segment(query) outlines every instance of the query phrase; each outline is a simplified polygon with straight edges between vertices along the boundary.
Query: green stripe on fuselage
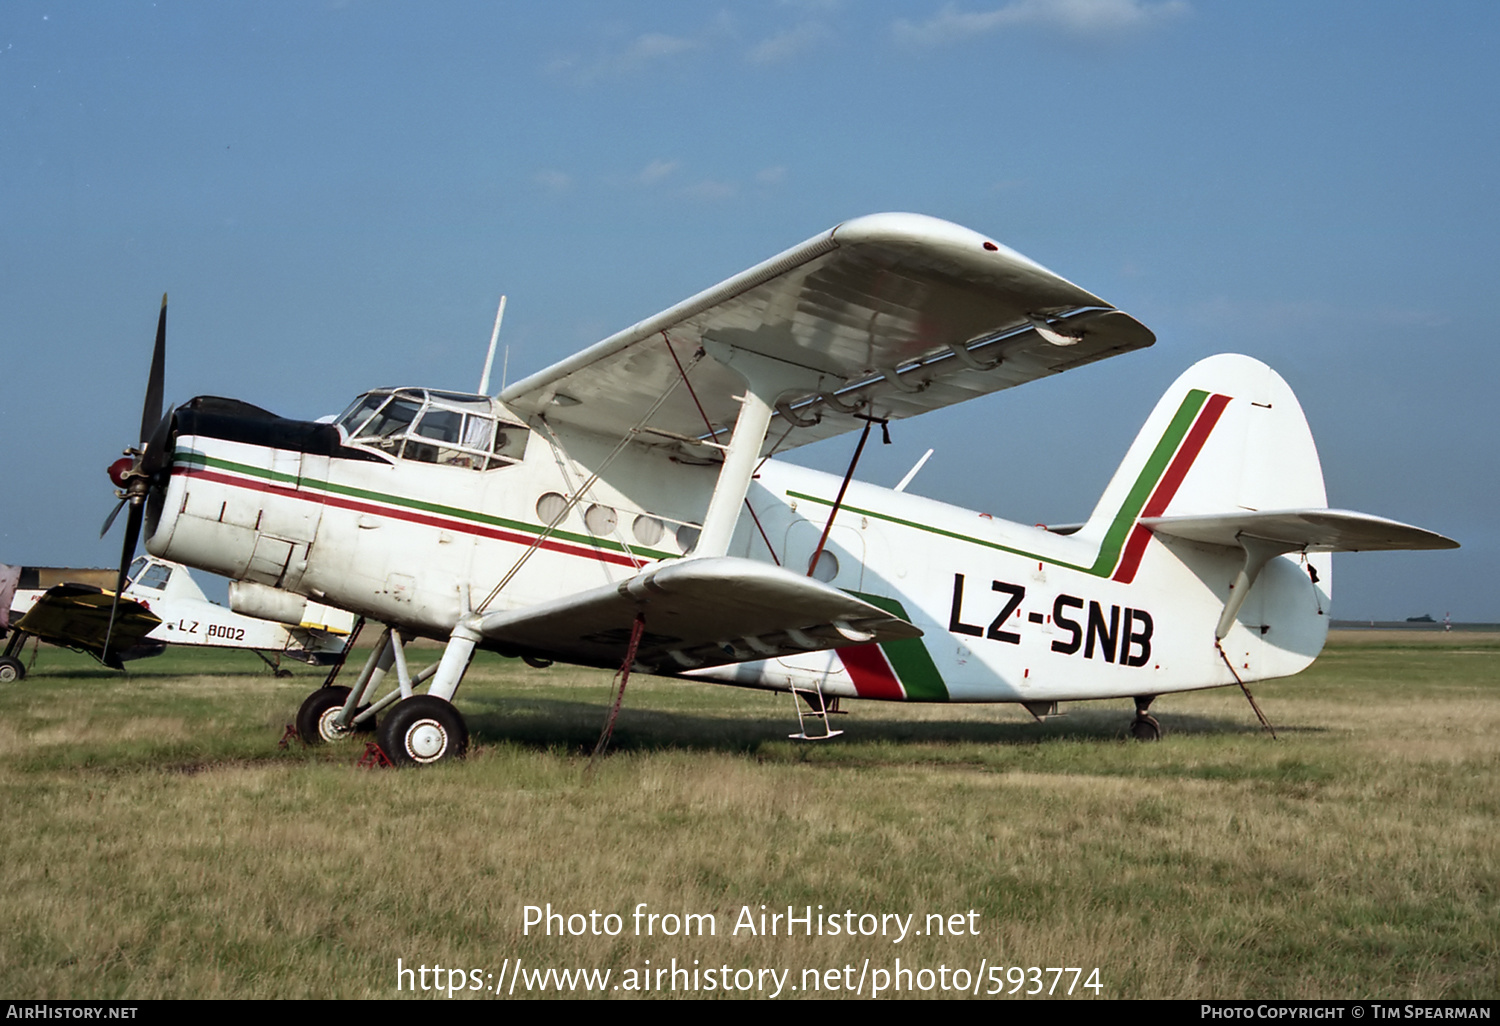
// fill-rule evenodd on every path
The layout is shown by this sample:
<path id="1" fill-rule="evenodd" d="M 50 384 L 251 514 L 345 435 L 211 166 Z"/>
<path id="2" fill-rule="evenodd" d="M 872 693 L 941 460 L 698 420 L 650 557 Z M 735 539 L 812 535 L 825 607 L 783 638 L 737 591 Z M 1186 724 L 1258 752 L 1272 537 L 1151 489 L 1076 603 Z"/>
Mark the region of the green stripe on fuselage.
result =
<path id="1" fill-rule="evenodd" d="M 946 537 L 1101 577 L 1108 577 L 1114 571 L 1126 540 L 1138 516 L 1163 475 L 1208 397 L 1207 391 L 1193 389 L 1188 393 L 1135 481 L 1107 531 L 1092 565 L 1075 564 L 1014 547 L 847 504 L 839 509 L 935 535 Z M 792 498 L 832 507 L 833 500 L 789 490 L 786 494 Z"/>

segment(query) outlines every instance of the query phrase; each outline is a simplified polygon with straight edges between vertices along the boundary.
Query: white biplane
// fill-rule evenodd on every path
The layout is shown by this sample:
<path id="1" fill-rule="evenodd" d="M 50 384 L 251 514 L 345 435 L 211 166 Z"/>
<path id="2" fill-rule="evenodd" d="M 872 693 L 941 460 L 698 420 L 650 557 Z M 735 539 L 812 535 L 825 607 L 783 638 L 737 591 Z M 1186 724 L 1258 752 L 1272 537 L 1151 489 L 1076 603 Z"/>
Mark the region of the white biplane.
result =
<path id="1" fill-rule="evenodd" d="M 243 615 L 210 601 L 183 565 L 143 555 L 130 565 L 125 585 L 117 591 L 109 590 L 115 574 L 110 570 L 0 566 L 0 633 L 10 633 L 0 661 L 0 684 L 23 679 L 27 669 L 18 655 L 28 637 L 89 653 L 113 669 L 123 669 L 123 661 L 160 655 L 169 644 L 252 650 L 279 675 L 289 674 L 280 665 L 283 656 L 317 666 L 341 662 L 355 623 L 352 614 L 315 603 L 305 603 L 279 622 Z M 231 593 L 246 585 L 232 582 Z"/>
<path id="2" fill-rule="evenodd" d="M 884 213 L 849 221 L 491 396 L 422 388 L 381 388 L 359 396 L 333 424 L 287 420 L 240 401 L 202 396 L 160 416 L 164 304 L 139 446 L 113 472 L 129 513 L 125 559 L 143 522 L 149 552 L 243 581 L 233 607 L 260 616 L 316 598 L 388 626 L 353 686 L 315 691 L 298 714 L 303 738 L 330 739 L 376 722 L 383 751 L 397 763 L 432 763 L 464 753 L 468 728 L 451 702 L 477 646 L 507 654 L 791 692 L 812 711 L 798 736 L 833 736 L 826 717 L 840 699 L 1019 703 L 1040 718 L 1065 701 L 1122 697 L 1136 702 L 1132 735 L 1154 739 L 1160 728 L 1146 710 L 1155 695 L 1296 674 L 1319 653 L 1327 633 L 1331 550 L 1454 547 L 1449 538 L 1374 516 L 1327 508 L 1319 460 L 1299 404 L 1278 374 L 1244 355 L 1202 360 L 1167 390 L 1086 523 L 1052 530 L 1007 522 L 918 496 L 777 462 L 771 456 L 820 439 L 905 418 L 1147 346 L 1155 336 L 1127 314 L 984 235 L 926 216 Z M 441 659 L 418 673 L 408 666 L 404 642 L 418 635 L 446 642 Z"/>

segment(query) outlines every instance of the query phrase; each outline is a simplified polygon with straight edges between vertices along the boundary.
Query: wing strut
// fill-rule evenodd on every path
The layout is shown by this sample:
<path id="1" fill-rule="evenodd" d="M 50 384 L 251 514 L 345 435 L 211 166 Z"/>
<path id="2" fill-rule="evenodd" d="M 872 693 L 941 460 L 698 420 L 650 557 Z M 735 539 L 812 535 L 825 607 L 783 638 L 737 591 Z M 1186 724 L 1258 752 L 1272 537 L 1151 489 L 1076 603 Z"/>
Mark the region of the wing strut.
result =
<path id="1" fill-rule="evenodd" d="M 721 470 L 704 519 L 700 538 L 692 553 L 694 557 L 713 557 L 726 556 L 761 448 L 769 428 L 773 407 L 756 393 L 754 387 L 747 387 Z"/>
<path id="2" fill-rule="evenodd" d="M 708 417 L 667 334 L 663 331 L 662 336 L 677 368 L 683 384 L 687 389 L 696 406 L 714 445 L 722 450 L 726 448 L 718 443 L 718 432 Z M 780 566 L 781 562 L 747 495 L 744 503 L 775 565 Z M 770 457 L 768 453 L 757 465 L 756 470 Z M 791 424 L 788 428 L 788 435 L 795 425 Z"/>
<path id="3" fill-rule="evenodd" d="M 778 401 L 783 394 L 801 388 L 805 391 L 810 377 L 818 378 L 816 371 L 713 340 L 705 337 L 704 346 L 710 356 L 737 374 L 747 386 L 721 470 L 705 515 L 699 540 L 692 554 L 694 558 L 726 556 Z"/>
<path id="4" fill-rule="evenodd" d="M 865 446 L 872 426 L 877 419 L 865 416 L 865 425 L 847 471 L 833 505 L 830 510 L 823 532 L 808 564 L 807 575 L 812 576 L 818 564 L 849 485 Z M 886 423 L 881 420 L 883 431 L 887 430 Z M 888 433 L 884 436 L 887 444 L 890 440 Z"/>

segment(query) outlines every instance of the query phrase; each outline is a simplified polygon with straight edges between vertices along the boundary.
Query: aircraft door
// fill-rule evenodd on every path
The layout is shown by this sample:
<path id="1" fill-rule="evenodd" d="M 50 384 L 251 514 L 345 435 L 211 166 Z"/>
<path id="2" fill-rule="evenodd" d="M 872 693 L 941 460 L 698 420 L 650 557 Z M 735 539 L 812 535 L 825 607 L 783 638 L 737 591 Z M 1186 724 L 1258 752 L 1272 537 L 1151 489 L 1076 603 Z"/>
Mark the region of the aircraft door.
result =
<path id="1" fill-rule="evenodd" d="M 812 576 L 841 589 L 853 591 L 861 590 L 864 569 L 865 543 L 863 531 L 856 526 L 845 525 L 841 519 L 836 521 L 820 556 L 818 566 Z M 806 574 L 823 532 L 824 524 L 799 518 L 789 527 L 783 548 L 782 566 L 799 574 Z M 857 522 L 859 518 L 854 514 L 847 514 Z"/>

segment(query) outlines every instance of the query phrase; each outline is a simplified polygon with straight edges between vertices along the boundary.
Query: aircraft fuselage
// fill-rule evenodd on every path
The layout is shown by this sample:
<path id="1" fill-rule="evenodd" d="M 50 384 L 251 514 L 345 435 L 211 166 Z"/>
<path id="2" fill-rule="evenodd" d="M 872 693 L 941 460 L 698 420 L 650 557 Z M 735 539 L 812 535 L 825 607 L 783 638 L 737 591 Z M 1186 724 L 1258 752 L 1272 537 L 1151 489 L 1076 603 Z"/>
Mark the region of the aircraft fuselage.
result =
<path id="1" fill-rule="evenodd" d="M 1239 565 L 1234 551 L 1134 536 L 1136 509 L 1074 535 L 1023 525 L 906 493 L 853 482 L 837 514 L 815 576 L 910 620 L 925 636 L 697 670 L 662 665 L 657 671 L 750 687 L 821 689 L 825 695 L 916 701 L 1037 702 L 1154 694 L 1292 674 L 1311 663 L 1325 640 L 1330 573 L 1326 554 L 1278 558 L 1265 572 L 1220 652 L 1212 643 L 1216 618 Z M 323 601 L 428 638 L 446 639 L 464 612 L 517 609 L 632 577 L 644 566 L 689 555 L 716 479 L 717 462 L 690 465 L 664 448 L 627 446 L 553 528 L 547 526 L 612 450 L 609 441 L 580 433 L 532 431 L 521 458 L 485 469 L 402 458 L 347 443 L 330 424 L 276 432 L 227 430 L 210 418 L 184 418 L 167 488 L 148 516 L 148 549 L 164 558 Z M 767 460 L 754 481 L 728 553 L 807 572 L 841 483 L 836 476 Z"/>

